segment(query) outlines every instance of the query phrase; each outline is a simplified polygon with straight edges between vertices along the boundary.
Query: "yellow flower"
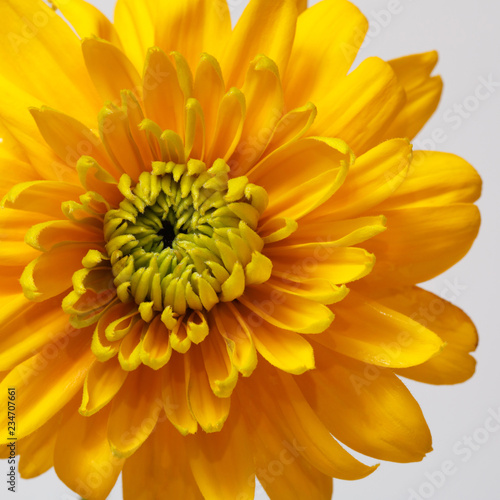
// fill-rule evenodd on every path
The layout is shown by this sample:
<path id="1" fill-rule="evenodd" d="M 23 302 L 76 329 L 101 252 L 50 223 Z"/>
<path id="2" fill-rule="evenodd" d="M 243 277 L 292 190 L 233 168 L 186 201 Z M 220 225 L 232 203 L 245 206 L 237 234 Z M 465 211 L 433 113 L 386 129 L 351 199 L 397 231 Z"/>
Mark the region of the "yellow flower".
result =
<path id="1" fill-rule="evenodd" d="M 15 389 L 15 427 L 8 423 L 5 396 L 0 397 L 3 442 L 14 434 L 22 477 L 34 477 L 54 466 L 61 480 L 87 500 L 105 499 L 122 471 L 124 499 L 252 499 L 257 476 L 271 499 L 331 499 L 333 478 L 358 479 L 375 470 L 352 457 L 338 441 L 370 457 L 398 462 L 419 461 L 431 450 L 431 437 L 420 409 L 398 376 L 436 384 L 460 383 L 473 375 L 476 332 L 472 322 L 456 307 L 414 285 L 442 273 L 465 255 L 478 232 L 480 179 L 468 162 L 447 153 L 412 151 L 410 142 L 436 108 L 442 88 L 441 78 L 430 76 L 438 57 L 432 52 L 387 62 L 371 57 L 349 72 L 368 25 L 361 13 L 346 0 L 324 0 L 308 10 L 303 0 L 252 0 L 233 31 L 225 0 L 118 0 L 114 25 L 84 0 L 53 1 L 77 34 L 50 8 L 39 0 L 0 1 L 1 32 L 0 159 L 3 195 L 1 260 L 0 395 Z"/>

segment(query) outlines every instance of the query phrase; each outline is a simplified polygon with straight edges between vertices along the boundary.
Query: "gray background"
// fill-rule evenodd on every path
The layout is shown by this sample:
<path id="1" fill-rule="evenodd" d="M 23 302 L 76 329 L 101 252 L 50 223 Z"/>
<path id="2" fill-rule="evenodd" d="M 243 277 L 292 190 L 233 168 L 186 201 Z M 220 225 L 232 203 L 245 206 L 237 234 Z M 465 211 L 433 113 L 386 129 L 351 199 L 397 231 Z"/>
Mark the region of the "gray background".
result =
<path id="1" fill-rule="evenodd" d="M 500 141 L 500 31 L 497 24 L 500 19 L 500 2 L 494 0 L 354 0 L 371 22 L 368 40 L 360 52 L 359 61 L 374 54 L 387 59 L 437 48 L 441 56 L 436 72 L 444 78 L 445 86 L 441 106 L 416 141 L 416 148 L 448 151 L 462 156 L 476 166 L 484 181 L 484 192 L 479 204 L 483 215 L 483 223 L 479 237 L 470 253 L 463 261 L 438 278 L 424 285 L 438 295 L 447 290 L 457 296 L 455 303 L 463 308 L 474 320 L 479 330 L 481 339 L 477 353 L 478 369 L 474 378 L 466 384 L 449 387 L 435 387 L 411 382 L 407 384 L 421 405 L 434 437 L 434 451 L 418 464 L 384 464 L 370 477 L 356 482 L 335 481 L 335 498 L 339 500 L 417 500 L 421 499 L 446 500 L 496 500 L 500 498 L 500 431 L 485 431 L 484 426 L 490 412 L 500 413 L 500 364 L 497 359 L 500 352 L 500 344 L 497 312 L 500 301 L 498 264 L 499 256 L 498 219 L 500 212 L 498 145 Z M 47 500 L 71 500 L 77 498 L 50 472 L 41 477 L 20 483 L 18 493 L 11 498 Z M 477 104 L 473 97 L 480 78 L 491 79 L 499 84 L 487 100 Z M 247 0 L 229 0 L 234 20 L 238 18 L 246 4 Z M 90 0 L 111 17 L 114 0 Z M 456 106 L 469 106 L 468 116 L 450 121 L 450 116 L 457 116 Z M 445 139 L 438 144 L 431 139 L 437 129 L 443 129 Z M 120 483 L 108 498 L 115 500 L 122 498 Z M 453 465 L 450 474 L 443 476 L 438 472 L 451 461 Z M 256 499 L 268 498 L 258 487 Z M 4 477 L 3 462 L 0 466 L 0 477 Z"/>

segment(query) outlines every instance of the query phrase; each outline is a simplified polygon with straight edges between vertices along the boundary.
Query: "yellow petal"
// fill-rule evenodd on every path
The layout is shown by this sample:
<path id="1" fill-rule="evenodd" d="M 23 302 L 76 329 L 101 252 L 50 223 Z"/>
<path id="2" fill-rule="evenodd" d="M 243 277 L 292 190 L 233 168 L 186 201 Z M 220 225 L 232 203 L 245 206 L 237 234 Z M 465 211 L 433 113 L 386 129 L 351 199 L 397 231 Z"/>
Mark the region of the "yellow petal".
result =
<path id="1" fill-rule="evenodd" d="M 63 111 L 89 125 L 95 118 L 95 113 L 98 108 L 98 99 L 84 66 L 79 41 L 68 25 L 57 14 L 54 10 L 36 0 L 27 0 L 21 3 L 13 0 L 7 0 L 0 6 L 0 17 L 2 21 L 0 34 L 5 41 L 0 49 L 1 73 L 11 84 L 32 95 L 47 105 Z M 54 81 L 57 81 L 57 88 L 61 91 L 54 91 Z M 38 104 L 34 101 L 31 105 Z"/>
<path id="2" fill-rule="evenodd" d="M 123 471 L 123 500 L 155 500 L 162 498 L 189 500 L 203 500 L 190 469 L 186 447 L 185 439 L 162 415 L 155 429 L 148 440 L 130 457 L 126 461 Z"/>
<path id="3" fill-rule="evenodd" d="M 387 218 L 387 230 L 379 236 L 364 243 L 364 247 L 375 254 L 377 258 L 377 265 L 369 279 L 371 283 L 388 282 L 412 285 L 428 280 L 440 274 L 460 260 L 468 252 L 476 237 L 480 226 L 480 214 L 476 206 L 471 204 L 454 204 L 449 206 L 406 208 L 383 211 Z"/>
<path id="4" fill-rule="evenodd" d="M 318 337 L 318 341 L 345 355 L 364 362 L 385 367 L 401 368 L 418 365 L 438 354 L 444 346 L 443 341 L 434 333 L 410 318 L 352 291 L 338 307 L 333 307 L 336 315 L 335 324 L 323 335 Z"/>
<path id="5" fill-rule="evenodd" d="M 263 223 L 270 217 L 287 217 L 297 220 L 304 216 L 329 199 L 341 185 L 347 174 L 347 170 L 353 158 L 348 147 L 343 141 L 320 137 L 314 138 L 310 137 L 284 146 L 259 162 L 247 175 L 249 180 L 265 188 L 269 195 L 269 204 L 263 216 Z"/>
<path id="6" fill-rule="evenodd" d="M 121 48 L 121 43 L 113 25 L 101 11 L 92 5 L 83 0 L 54 0 L 53 3 L 75 30 L 82 39 L 93 36 L 106 40 L 116 45 Z"/>
<path id="7" fill-rule="evenodd" d="M 440 77 L 429 77 L 438 59 L 438 53 L 433 51 L 426 53 L 412 55 L 389 61 L 405 91 L 407 99 L 404 107 L 385 133 L 385 137 L 389 138 L 396 137 L 405 137 L 411 140 L 415 137 L 435 111 L 439 103 L 443 87 L 443 83 Z"/>
<path id="8" fill-rule="evenodd" d="M 69 166 L 74 168 L 82 155 L 86 155 L 92 157 L 109 171 L 112 165 L 100 140 L 92 131 L 79 121 L 69 116 L 47 107 L 42 107 L 39 109 L 32 108 L 30 111 L 37 124 L 38 128 L 44 139 L 47 143 L 62 160 Z"/>
<path id="9" fill-rule="evenodd" d="M 316 102 L 328 95 L 337 82 L 347 75 L 361 45 L 369 25 L 366 19 L 356 6 L 346 0 L 325 0 L 315 4 L 300 16 L 297 22 L 297 30 L 290 59 L 293 63 L 288 66 L 285 81 L 286 100 L 289 107 L 302 106 L 308 101 Z"/>
<path id="10" fill-rule="evenodd" d="M 453 154 L 428 151 L 415 151 L 408 174 L 405 180 L 392 195 L 388 198 L 376 209 L 382 212 L 388 209 L 443 206 L 455 203 L 471 203 L 477 200 L 481 194 L 482 182 L 478 173 L 467 161 Z"/>
<path id="11" fill-rule="evenodd" d="M 157 14 L 157 0 L 145 0 L 138 2 L 134 0 L 117 0 L 114 15 L 114 25 L 121 41 L 125 53 L 139 71 L 143 71 L 145 55 L 148 49 L 154 45 L 154 25 Z"/>
<path id="12" fill-rule="evenodd" d="M 358 156 L 380 143 L 385 137 L 383 132 L 392 122 L 404 105 L 405 99 L 405 93 L 394 72 L 389 64 L 374 56 L 365 60 L 353 71 L 338 83 L 324 99 L 315 103 L 318 108 L 318 115 L 309 133 L 313 135 L 318 134 L 331 137 L 338 137 L 345 141 L 354 152 Z"/>
<path id="13" fill-rule="evenodd" d="M 161 377 L 153 370 L 148 367 L 139 367 L 128 375 L 127 379 L 114 399 L 110 409 L 107 432 L 108 440 L 114 455 L 125 458 L 130 456 L 137 450 L 153 431 L 163 406 L 161 395 Z"/>
<path id="14" fill-rule="evenodd" d="M 232 88 L 225 94 L 220 103 L 213 137 L 206 156 L 205 162 L 210 165 L 218 158 L 228 160 L 238 145 L 243 129 L 245 121 L 246 107 L 245 97 L 241 91 L 236 88 Z"/>
<path id="15" fill-rule="evenodd" d="M 106 430 L 108 422 L 109 412 L 107 407 L 91 417 L 82 417 L 75 408 L 69 405 L 64 412 L 61 419 L 61 426 L 58 432 L 54 456 L 54 465 L 56 473 L 63 482 L 76 493 L 89 500 L 99 500 L 107 497 L 114 485 L 123 467 L 124 461 L 113 454 L 106 437 Z"/>
<path id="16" fill-rule="evenodd" d="M 196 71 L 194 82 L 194 96 L 200 104 L 203 111 L 206 133 L 206 147 L 208 148 L 212 143 L 215 132 L 220 103 L 225 93 L 225 88 L 221 70 L 218 61 L 211 55 L 205 53 L 201 55 Z"/>
<path id="17" fill-rule="evenodd" d="M 178 79 L 176 69 L 165 53 L 160 48 L 150 48 L 147 53 L 143 84 L 144 100 L 144 106 L 147 117 L 155 122 L 164 130 L 171 130 L 183 135 L 185 119 L 185 100 Z"/>
<path id="18" fill-rule="evenodd" d="M 40 179 L 40 176 L 29 162 L 29 159 L 19 141 L 7 128 L 0 117 L 0 136 L 3 140 L 0 150 L 0 175 L 2 179 L 2 186 L 0 186 L 0 197 L 3 197 L 10 189 L 13 185 Z"/>
<path id="19" fill-rule="evenodd" d="M 122 369 L 116 358 L 104 363 L 96 360 L 89 370 L 86 377 L 83 390 L 83 397 L 79 412 L 84 416 L 90 416 L 94 414 L 109 403 L 119 390 L 125 381 L 128 373 Z"/>
<path id="20" fill-rule="evenodd" d="M 84 193 L 83 189 L 77 186 L 61 182 L 51 181 L 34 181 L 17 184 L 9 191 L 2 201 L 2 207 L 13 208 L 30 212 L 41 213 L 56 218 L 61 218 L 62 213 L 61 206 L 63 202 L 70 200 L 78 200 L 80 195 Z"/>
<path id="21" fill-rule="evenodd" d="M 334 317 L 330 310 L 325 306 L 316 302 L 287 293 L 282 290 L 275 289 L 273 285 L 266 283 L 262 285 L 247 287 L 243 296 L 238 299 L 244 305 L 247 310 L 241 314 L 252 330 L 254 325 L 262 327 L 268 323 L 282 329 L 300 333 L 319 333 L 325 330 L 331 323 Z"/>
<path id="22" fill-rule="evenodd" d="M 275 150 L 287 143 L 296 141 L 305 135 L 314 121 L 317 115 L 317 108 L 313 103 L 309 102 L 308 103 L 287 113 L 280 119 L 275 128 L 270 141 L 263 155 L 266 156 Z"/>
<path id="23" fill-rule="evenodd" d="M 478 341 L 477 331 L 472 321 L 464 312 L 446 300 L 418 287 L 397 289 L 378 300 L 385 305 L 401 313 L 409 316 L 434 332 L 446 343 L 442 353 L 419 366 L 398 370 L 398 374 L 427 383 L 438 384 L 452 384 L 464 382 L 474 374 L 476 364 L 475 360 L 469 353 L 476 349 Z M 455 291 L 449 290 L 445 293 L 453 298 Z M 452 282 L 450 288 L 455 287 Z"/>
<path id="24" fill-rule="evenodd" d="M 138 72 L 129 60 L 118 47 L 106 41 L 93 38 L 87 38 L 82 43 L 82 49 L 87 69 L 95 87 L 104 101 L 111 100 L 118 104 L 121 102 L 120 91 L 128 89 L 134 91 L 137 95 L 141 86 L 141 79 Z"/>
<path id="25" fill-rule="evenodd" d="M 239 411 L 234 410 L 230 418 L 222 431 L 209 434 L 202 432 L 186 438 L 187 449 L 192 472 L 204 499 L 216 500 L 232 500 L 238 498 L 254 498 L 255 483 L 254 478 L 254 464 L 252 455 L 250 451 L 250 444 L 247 428 Z"/>
<path id="26" fill-rule="evenodd" d="M 316 217 L 328 215 L 333 219 L 346 219 L 358 216 L 387 199 L 405 180 L 412 158 L 412 145 L 405 139 L 394 139 L 383 143 L 357 158 L 354 164 L 350 169 L 345 181 L 336 194 L 310 215 Z"/>
<path id="27" fill-rule="evenodd" d="M 277 63 L 280 74 L 284 76 L 294 39 L 297 14 L 296 0 L 278 0 L 271 2 L 264 0 L 254 0 L 248 4 L 240 18 L 227 43 L 227 50 L 221 64 L 227 86 L 241 86 L 250 62 L 259 54 L 264 54 Z"/>
<path id="28" fill-rule="evenodd" d="M 100 136 L 108 154 L 116 167 L 110 172 L 126 173 L 134 182 L 138 181 L 140 175 L 144 170 L 141 153 L 132 137 L 127 117 L 123 109 L 109 103 L 108 105 L 101 110 L 98 116 Z"/>
<path id="29" fill-rule="evenodd" d="M 313 279 L 325 279 L 336 285 L 347 283 L 361 279 L 371 272 L 375 264 L 375 256 L 363 249 L 354 247 L 331 247 L 329 243 L 319 242 L 315 245 L 299 246 L 295 248 L 290 248 L 286 246 L 266 249 L 265 253 L 273 260 L 273 276 L 287 280 L 300 283 Z"/>
<path id="30" fill-rule="evenodd" d="M 17 366 L 1 381 L 0 387 L 5 394 L 8 387 L 15 387 L 17 391 L 16 402 L 17 420 L 17 437 L 21 438 L 28 435 L 37 429 L 66 405 L 81 388 L 87 371 L 95 358 L 90 348 L 91 331 L 70 329 L 69 342 L 62 348 L 53 344 Z M 7 421 L 2 419 L 2 436 L 7 436 Z M 0 404 L 2 410 L 6 415 L 6 397 Z"/>
<path id="31" fill-rule="evenodd" d="M 156 44 L 167 52 L 175 50 L 183 54 L 192 68 L 195 66 L 201 53 L 206 52 L 218 57 L 227 46 L 231 30 L 231 22 L 228 8 L 225 1 L 214 2 L 210 0 L 186 0 L 182 2 L 161 2 L 158 9 L 158 16 L 156 20 Z"/>
<path id="32" fill-rule="evenodd" d="M 321 348 L 316 348 L 317 368 L 304 376 L 296 379 L 303 395 L 328 429 L 333 435 L 354 450 L 381 460 L 396 462 L 408 462 L 419 461 L 432 449 L 430 432 L 418 404 L 404 385 L 391 371 L 364 364 L 337 354 L 333 355 Z"/>
<path id="33" fill-rule="evenodd" d="M 228 162 L 234 176 L 246 173 L 257 161 L 261 156 L 271 138 L 283 111 L 284 101 L 279 72 L 275 63 L 267 57 L 260 55 L 251 64 L 246 76 L 245 83 L 242 90 L 245 96 L 247 111 L 243 130 L 238 147 Z"/>
<path id="34" fill-rule="evenodd" d="M 31 300 L 46 300 L 63 292 L 72 286 L 72 277 L 75 272 L 82 268 L 81 261 L 87 253 L 89 249 L 89 244 L 83 243 L 69 243 L 55 248 L 48 252 L 43 254 L 29 264 L 25 269 L 20 279 L 25 295 Z M 64 262 L 64 266 L 61 266 L 61 262 Z"/>

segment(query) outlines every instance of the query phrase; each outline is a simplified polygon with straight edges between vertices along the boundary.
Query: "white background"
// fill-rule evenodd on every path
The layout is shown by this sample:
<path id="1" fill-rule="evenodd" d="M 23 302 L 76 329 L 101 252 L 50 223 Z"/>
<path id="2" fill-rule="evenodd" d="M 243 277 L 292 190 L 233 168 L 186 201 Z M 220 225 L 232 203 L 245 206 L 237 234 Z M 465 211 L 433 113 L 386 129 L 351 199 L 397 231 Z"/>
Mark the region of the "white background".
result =
<path id="1" fill-rule="evenodd" d="M 480 205 L 483 216 L 483 223 L 479 237 L 468 256 L 445 274 L 426 284 L 427 288 L 439 294 L 447 289 L 457 296 L 455 303 L 463 308 L 474 320 L 480 332 L 480 345 L 477 353 L 478 369 L 474 378 L 465 384 L 451 387 L 437 387 L 408 382 L 409 387 L 421 405 L 434 437 L 434 451 L 419 464 L 384 464 L 370 477 L 356 482 L 335 481 L 335 500 L 342 500 L 496 500 L 500 499 L 500 431 L 484 432 L 484 425 L 491 411 L 500 414 L 500 338 L 497 317 L 500 302 L 498 262 L 499 249 L 500 211 L 498 146 L 500 142 L 500 33 L 500 3 L 493 0 L 354 0 L 371 22 L 368 41 L 360 52 L 360 60 L 373 55 L 388 59 L 408 54 L 437 49 L 441 58 L 435 74 L 442 74 L 446 86 L 439 109 L 416 141 L 416 148 L 435 149 L 456 153 L 474 164 L 484 179 L 484 190 Z M 40 478 L 20 482 L 18 493 L 11 498 L 47 500 L 71 500 L 77 498 L 50 472 Z M 481 78 L 498 82 L 488 99 L 477 104 L 474 95 Z M 233 19 L 237 19 L 248 1 L 242 0 L 229 0 Z M 111 17 L 114 0 L 91 0 Z M 442 128 L 446 139 L 438 145 L 432 140 L 433 132 Z M 438 473 L 444 464 L 451 461 L 454 466 L 450 475 L 444 476 Z M 117 486 L 108 499 L 121 500 L 121 484 Z M 457 106 L 464 106 L 468 117 L 450 119 L 459 116 Z M 255 498 L 268 498 L 259 487 Z M 429 477 L 439 482 L 434 486 Z M 452 292 L 457 283 L 460 290 Z"/>

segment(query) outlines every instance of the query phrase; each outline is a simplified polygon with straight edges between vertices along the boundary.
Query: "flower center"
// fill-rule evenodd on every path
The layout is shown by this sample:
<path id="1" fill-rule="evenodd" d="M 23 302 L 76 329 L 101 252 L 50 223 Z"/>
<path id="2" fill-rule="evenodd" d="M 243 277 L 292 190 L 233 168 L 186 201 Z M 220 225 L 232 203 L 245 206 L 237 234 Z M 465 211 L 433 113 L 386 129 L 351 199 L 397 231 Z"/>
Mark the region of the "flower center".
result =
<path id="1" fill-rule="evenodd" d="M 151 321 L 156 312 L 161 312 L 164 323 L 168 325 L 176 317 L 185 314 L 187 310 L 210 310 L 217 302 L 234 300 L 243 294 L 246 284 L 261 283 L 269 278 L 272 264 L 261 252 L 264 244 L 256 231 L 259 219 L 267 204 L 267 194 L 263 188 L 249 183 L 246 177 L 228 178 L 229 166 L 222 160 L 217 160 L 209 170 L 202 161 L 190 159 L 186 164 L 154 162 L 151 173 L 143 171 L 134 187 L 128 174 L 121 177 L 118 187 L 124 198 L 117 209 L 108 210 L 104 220 L 104 234 L 118 298 L 123 302 L 135 301 L 144 320 Z"/>

